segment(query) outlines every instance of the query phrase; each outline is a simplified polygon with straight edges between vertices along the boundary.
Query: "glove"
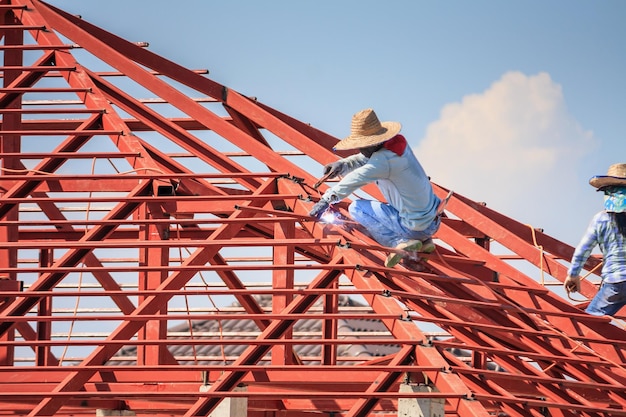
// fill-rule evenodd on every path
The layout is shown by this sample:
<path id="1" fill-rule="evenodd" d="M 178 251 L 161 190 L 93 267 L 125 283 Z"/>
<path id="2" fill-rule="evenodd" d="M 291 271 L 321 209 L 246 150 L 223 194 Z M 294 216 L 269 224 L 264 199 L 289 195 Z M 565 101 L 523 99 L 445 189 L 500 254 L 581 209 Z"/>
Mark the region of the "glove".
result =
<path id="1" fill-rule="evenodd" d="M 581 278 L 580 276 L 572 277 L 573 276 L 568 276 L 565 281 L 564 283 L 564 287 L 568 293 L 571 292 L 579 292 L 581 287 L 581 286 L 580 282 Z"/>
<path id="2" fill-rule="evenodd" d="M 313 207 L 309 213 L 309 216 L 314 217 L 317 219 L 319 219 L 323 213 L 327 210 L 330 204 L 329 202 L 323 199 L 322 199 L 316 203 Z"/>
<path id="3" fill-rule="evenodd" d="M 335 162 L 325 165 L 323 169 L 323 174 L 324 176 L 328 175 L 328 179 L 334 178 L 335 177 L 339 175 L 342 171 L 344 167 L 344 163 L 341 161 L 335 161 Z"/>

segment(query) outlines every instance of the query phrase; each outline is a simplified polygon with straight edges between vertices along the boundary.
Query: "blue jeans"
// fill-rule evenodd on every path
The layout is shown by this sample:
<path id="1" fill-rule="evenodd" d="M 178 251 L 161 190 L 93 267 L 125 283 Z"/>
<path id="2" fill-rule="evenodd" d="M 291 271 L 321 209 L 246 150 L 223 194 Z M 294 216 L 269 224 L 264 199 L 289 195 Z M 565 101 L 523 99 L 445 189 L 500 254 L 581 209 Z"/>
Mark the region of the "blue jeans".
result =
<path id="1" fill-rule="evenodd" d="M 598 316 L 607 315 L 612 316 L 618 312 L 626 303 L 626 282 L 610 283 L 603 282 L 600 287 L 597 293 L 592 300 L 585 311 L 590 314 Z"/>
<path id="2" fill-rule="evenodd" d="M 418 231 L 409 229 L 402 225 L 398 211 L 391 205 L 377 201 L 359 199 L 352 202 L 349 207 L 349 212 L 352 218 L 363 226 L 377 242 L 383 246 L 394 247 L 401 242 L 411 239 L 414 239 L 423 241 L 429 238 L 438 230 L 441 220 L 438 215 L 425 230 Z"/>

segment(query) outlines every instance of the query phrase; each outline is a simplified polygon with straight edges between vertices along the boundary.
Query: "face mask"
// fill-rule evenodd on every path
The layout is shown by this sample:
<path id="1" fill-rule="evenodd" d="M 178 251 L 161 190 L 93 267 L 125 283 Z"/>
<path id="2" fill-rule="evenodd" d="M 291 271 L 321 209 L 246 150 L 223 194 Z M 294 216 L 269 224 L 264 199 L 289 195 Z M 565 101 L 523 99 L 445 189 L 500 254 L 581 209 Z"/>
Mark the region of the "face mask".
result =
<path id="1" fill-rule="evenodd" d="M 626 212 L 626 187 L 613 186 L 609 186 L 604 189 L 604 208 L 607 212 L 611 212 L 620 213 Z"/>

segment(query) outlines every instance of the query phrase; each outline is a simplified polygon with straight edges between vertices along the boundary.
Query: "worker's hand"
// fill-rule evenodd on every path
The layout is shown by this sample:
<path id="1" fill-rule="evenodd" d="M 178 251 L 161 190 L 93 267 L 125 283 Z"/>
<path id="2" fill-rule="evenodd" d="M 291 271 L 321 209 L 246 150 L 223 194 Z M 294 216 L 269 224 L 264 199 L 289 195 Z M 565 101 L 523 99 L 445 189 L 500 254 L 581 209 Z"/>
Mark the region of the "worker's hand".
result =
<path id="1" fill-rule="evenodd" d="M 318 220 L 322 215 L 328 208 L 330 204 L 329 202 L 323 199 L 320 200 L 320 201 L 315 204 L 309 213 L 309 216 L 314 217 Z"/>
<path id="2" fill-rule="evenodd" d="M 341 161 L 335 161 L 324 166 L 323 173 L 324 176 L 328 176 L 328 179 L 331 179 L 339 175 L 342 171 L 344 167 L 344 163 Z"/>
<path id="3" fill-rule="evenodd" d="M 581 278 L 580 276 L 568 276 L 564 282 L 564 287 L 568 293 L 571 292 L 575 293 L 580 291 L 581 286 L 580 282 Z"/>

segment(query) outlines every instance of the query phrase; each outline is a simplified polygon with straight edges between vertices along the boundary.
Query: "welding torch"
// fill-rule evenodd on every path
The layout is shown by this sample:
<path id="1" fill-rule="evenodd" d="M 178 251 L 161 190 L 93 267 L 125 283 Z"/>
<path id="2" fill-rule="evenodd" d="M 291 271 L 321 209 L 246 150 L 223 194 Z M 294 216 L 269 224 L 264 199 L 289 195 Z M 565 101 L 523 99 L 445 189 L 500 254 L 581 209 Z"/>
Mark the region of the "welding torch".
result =
<path id="1" fill-rule="evenodd" d="M 334 173 L 331 171 L 322 177 L 314 184 L 313 188 L 316 189 L 323 183 L 332 177 Z"/>

